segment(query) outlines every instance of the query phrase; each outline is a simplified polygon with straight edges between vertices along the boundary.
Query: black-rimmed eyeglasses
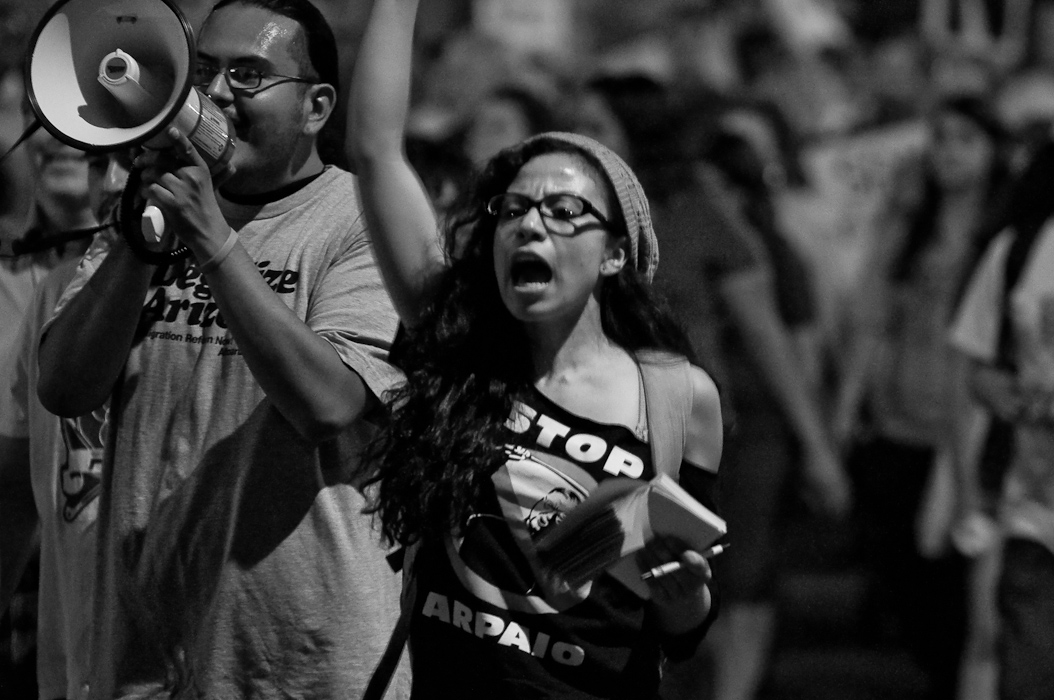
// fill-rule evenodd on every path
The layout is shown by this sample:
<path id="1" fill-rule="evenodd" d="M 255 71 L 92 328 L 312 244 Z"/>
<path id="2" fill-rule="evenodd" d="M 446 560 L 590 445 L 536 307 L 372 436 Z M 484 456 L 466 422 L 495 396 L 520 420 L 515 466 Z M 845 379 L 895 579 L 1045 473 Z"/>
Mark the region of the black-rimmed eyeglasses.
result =
<path id="1" fill-rule="evenodd" d="M 592 204 L 581 196 L 570 193 L 551 193 L 537 200 L 519 193 L 505 193 L 494 196 L 487 202 L 486 209 L 489 214 L 501 221 L 512 221 L 523 217 L 533 208 L 537 208 L 550 231 L 561 234 L 572 234 L 577 228 L 574 220 L 590 213 L 605 226 L 610 226 L 608 219 Z"/>

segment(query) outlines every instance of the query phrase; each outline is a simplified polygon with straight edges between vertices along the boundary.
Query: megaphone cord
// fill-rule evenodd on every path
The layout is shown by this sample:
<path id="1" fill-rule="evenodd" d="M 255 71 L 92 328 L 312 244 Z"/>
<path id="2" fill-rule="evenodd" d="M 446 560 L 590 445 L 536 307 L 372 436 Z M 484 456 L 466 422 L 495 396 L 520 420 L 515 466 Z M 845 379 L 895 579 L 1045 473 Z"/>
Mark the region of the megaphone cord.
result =
<path id="1" fill-rule="evenodd" d="M 114 227 L 118 224 L 115 220 L 89 228 L 74 229 L 43 237 L 30 240 L 16 240 L 11 243 L 11 253 L 0 253 L 0 259 L 14 259 L 64 245 Z"/>
<path id="2" fill-rule="evenodd" d="M 32 136 L 42 125 L 40 121 L 35 118 L 32 123 L 27 127 L 21 135 L 15 142 L 0 158 L 0 163 L 7 159 L 18 147 Z"/>

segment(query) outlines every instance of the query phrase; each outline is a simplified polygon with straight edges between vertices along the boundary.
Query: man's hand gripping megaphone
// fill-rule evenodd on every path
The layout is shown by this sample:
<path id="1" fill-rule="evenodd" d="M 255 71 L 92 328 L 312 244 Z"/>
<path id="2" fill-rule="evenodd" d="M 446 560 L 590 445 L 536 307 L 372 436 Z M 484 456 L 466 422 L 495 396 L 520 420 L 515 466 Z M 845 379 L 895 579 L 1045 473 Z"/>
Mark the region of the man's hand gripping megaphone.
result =
<path id="1" fill-rule="evenodd" d="M 210 166 L 187 136 L 173 125 L 164 132 L 171 145 L 163 149 L 146 149 L 133 162 L 133 173 L 138 174 L 136 195 L 147 204 L 143 218 L 159 216 L 150 212 L 150 207 L 155 208 L 164 224 L 159 237 L 149 231 L 149 225 L 143 225 L 145 238 L 154 237 L 153 241 L 147 240 L 147 248 L 155 252 L 172 254 L 183 247 L 192 252 L 198 260 L 207 260 L 223 246 L 230 233 L 230 227 L 223 216 L 217 200 L 215 188 L 234 173 L 234 169 L 228 160 L 215 175 L 210 170 Z"/>

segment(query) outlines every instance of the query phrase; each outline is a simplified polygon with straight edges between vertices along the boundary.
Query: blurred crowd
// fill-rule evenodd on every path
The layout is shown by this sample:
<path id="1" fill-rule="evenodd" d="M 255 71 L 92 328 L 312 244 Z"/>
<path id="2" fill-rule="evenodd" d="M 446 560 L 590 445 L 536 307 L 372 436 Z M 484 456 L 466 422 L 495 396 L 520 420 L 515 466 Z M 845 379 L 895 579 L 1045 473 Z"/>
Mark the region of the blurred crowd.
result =
<path id="1" fill-rule="evenodd" d="M 962 339 L 961 305 L 990 244 L 1023 210 L 1013 188 L 1042 154 L 1054 124 L 1054 1 L 1048 0 L 519 0 L 447 0 L 423 4 L 406 149 L 440 214 L 457 200 L 479 166 L 501 149 L 545 130 L 573 131 L 594 137 L 631 163 L 648 193 L 663 254 L 656 282 L 686 326 L 698 359 L 721 387 L 727 438 L 721 470 L 721 503 L 734 545 L 714 567 L 722 596 L 722 613 L 711 635 L 714 664 L 705 692 L 716 700 L 759 698 L 775 640 L 783 512 L 789 498 L 814 508 L 822 527 L 852 526 L 859 563 L 868 570 L 867 621 L 877 640 L 909 648 L 936 699 L 995 699 L 995 596 L 1000 532 L 994 508 L 1009 459 L 994 444 L 994 413 L 970 396 L 970 358 L 949 342 L 953 325 Z M 5 151 L 23 130 L 22 52 L 45 4 L 0 2 L 0 145 Z M 0 672 L 12 678 L 31 663 L 36 584 L 31 567 L 4 620 Z M 33 151 L 16 151 L 2 165 L 0 236 L 13 237 L 32 207 Z M 369 2 L 318 1 L 342 41 L 342 78 L 347 81 Z M 178 1 L 193 25 L 204 17 L 208 2 Z M 983 470 L 982 489 L 967 483 L 965 461 Z M 0 329 L 0 352 L 7 352 L 9 320 Z"/>
<path id="2" fill-rule="evenodd" d="M 849 522 L 858 560 L 869 573 L 865 619 L 876 641 L 908 649 L 927 677 L 929 697 L 995 698 L 995 601 L 999 532 L 994 515 L 1010 452 L 971 393 L 970 358 L 948 342 L 968 282 L 996 235 L 1035 208 L 1010 194 L 1049 137 L 1054 114 L 1054 2 L 824 2 L 820 0 L 624 3 L 609 2 L 477 3 L 463 17 L 467 24 L 420 46 L 407 147 L 439 210 L 453 203 L 476 165 L 529 135 L 557 128 L 591 135 L 632 162 L 651 197 L 664 263 L 656 279 L 692 336 L 700 360 L 722 386 L 729 440 L 722 464 L 722 501 L 736 545 L 716 569 L 725 601 L 714 639 L 713 696 L 722 700 L 757 697 L 767 672 L 774 640 L 781 523 L 787 500 L 801 498 L 834 528 Z M 981 489 L 967 476 L 982 462 Z"/>

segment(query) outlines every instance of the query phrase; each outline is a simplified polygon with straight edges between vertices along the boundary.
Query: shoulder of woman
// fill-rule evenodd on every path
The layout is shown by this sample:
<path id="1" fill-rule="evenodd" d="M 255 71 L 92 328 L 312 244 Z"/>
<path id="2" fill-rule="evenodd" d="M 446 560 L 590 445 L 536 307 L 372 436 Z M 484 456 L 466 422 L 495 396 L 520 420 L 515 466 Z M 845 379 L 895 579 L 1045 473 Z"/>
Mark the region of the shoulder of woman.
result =
<path id="1" fill-rule="evenodd" d="M 701 410 L 708 411 L 713 409 L 719 411 L 719 392 L 716 384 L 712 377 L 704 369 L 690 364 L 688 372 L 691 383 L 693 399 L 692 403 L 694 416 Z"/>
<path id="2" fill-rule="evenodd" d="M 723 441 L 723 426 L 719 394 L 716 384 L 706 371 L 691 364 L 688 372 L 692 392 L 691 413 L 688 420 L 684 458 L 687 462 L 716 473 L 719 464 Z"/>

